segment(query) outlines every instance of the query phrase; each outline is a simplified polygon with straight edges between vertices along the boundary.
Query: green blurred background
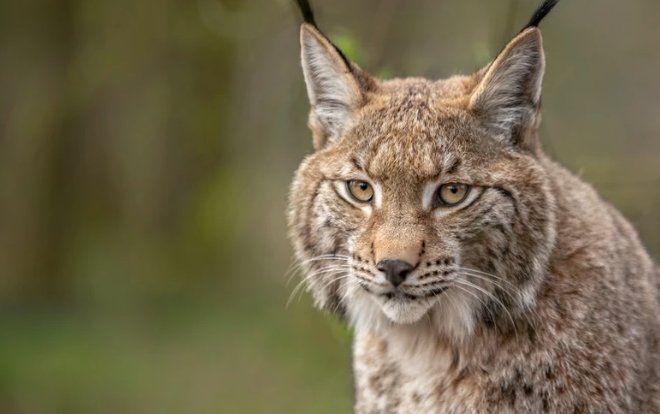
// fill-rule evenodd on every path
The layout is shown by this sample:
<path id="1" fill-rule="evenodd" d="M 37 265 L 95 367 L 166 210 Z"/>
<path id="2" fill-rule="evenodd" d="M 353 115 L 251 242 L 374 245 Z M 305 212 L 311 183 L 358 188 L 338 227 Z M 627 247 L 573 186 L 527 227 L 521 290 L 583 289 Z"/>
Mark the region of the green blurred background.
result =
<path id="1" fill-rule="evenodd" d="M 311 151 L 311 139 L 305 126 L 308 109 L 298 57 L 298 15 L 289 0 L 95 0 L 4 0 L 0 6 L 0 413 L 345 413 L 351 410 L 350 333 L 339 323 L 315 311 L 305 293 L 286 306 L 287 299 L 298 279 L 286 285 L 292 254 L 287 241 L 284 215 L 289 181 L 302 156 Z M 660 254 L 660 25 L 660 1 L 583 0 L 562 2 L 543 25 L 548 60 L 542 132 L 546 150 L 596 186 L 634 222 L 652 253 Z M 364 67 L 385 77 L 418 75 L 436 78 L 473 70 L 486 63 L 528 18 L 537 0 L 402 0 L 314 1 L 321 26 Z"/>

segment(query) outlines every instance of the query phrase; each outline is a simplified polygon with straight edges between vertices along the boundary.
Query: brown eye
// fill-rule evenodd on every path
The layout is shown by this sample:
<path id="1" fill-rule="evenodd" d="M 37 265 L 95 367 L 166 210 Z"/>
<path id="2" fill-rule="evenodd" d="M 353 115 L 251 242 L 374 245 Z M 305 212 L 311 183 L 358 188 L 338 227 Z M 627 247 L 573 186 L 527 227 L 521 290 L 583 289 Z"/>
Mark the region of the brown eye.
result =
<path id="1" fill-rule="evenodd" d="M 441 186 L 440 187 L 437 192 L 440 204 L 446 206 L 451 206 L 455 205 L 459 203 L 465 199 L 469 191 L 469 186 L 464 184 L 454 183 L 449 183 Z"/>
<path id="2" fill-rule="evenodd" d="M 374 193 L 372 186 L 368 183 L 364 181 L 356 180 L 349 180 L 347 184 L 348 191 L 350 194 L 356 201 L 364 203 L 370 202 L 372 200 Z"/>

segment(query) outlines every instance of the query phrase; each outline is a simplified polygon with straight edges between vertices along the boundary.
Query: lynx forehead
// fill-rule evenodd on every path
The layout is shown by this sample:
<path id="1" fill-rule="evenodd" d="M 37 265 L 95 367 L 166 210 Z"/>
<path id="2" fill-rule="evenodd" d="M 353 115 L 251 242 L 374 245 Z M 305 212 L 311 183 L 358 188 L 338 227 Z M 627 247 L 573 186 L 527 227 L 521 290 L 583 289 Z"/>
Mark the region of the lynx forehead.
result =
<path id="1" fill-rule="evenodd" d="M 416 78 L 379 81 L 353 63 L 317 29 L 308 3 L 298 0 L 307 22 L 301 26 L 302 66 L 311 106 L 309 121 L 315 149 L 300 165 L 291 187 L 289 215 L 290 238 L 306 275 L 304 280 L 317 305 L 346 319 L 355 330 L 354 361 L 357 412 L 410 413 L 437 412 L 656 412 L 660 409 L 658 272 L 630 225 L 590 187 L 547 158 L 539 145 L 540 101 L 545 62 L 538 23 L 558 1 L 545 1 L 522 31 L 514 37 L 490 64 L 473 74 L 438 81 Z"/>

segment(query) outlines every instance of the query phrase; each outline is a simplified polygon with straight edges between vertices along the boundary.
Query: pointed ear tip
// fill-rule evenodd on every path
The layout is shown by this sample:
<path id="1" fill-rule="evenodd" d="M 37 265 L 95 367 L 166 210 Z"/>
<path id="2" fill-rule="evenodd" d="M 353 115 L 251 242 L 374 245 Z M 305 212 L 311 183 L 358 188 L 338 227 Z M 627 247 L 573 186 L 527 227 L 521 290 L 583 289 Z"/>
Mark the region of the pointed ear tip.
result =
<path id="1" fill-rule="evenodd" d="M 538 27 L 532 26 L 533 27 L 528 27 L 519 33 L 519 35 L 515 38 L 520 39 L 525 39 L 529 41 L 535 41 L 542 45 L 542 36 L 541 31 Z"/>
<path id="2" fill-rule="evenodd" d="M 325 37 L 321 33 L 314 25 L 307 23 L 302 23 L 300 27 L 300 44 L 304 47 L 306 43 L 309 44 L 308 42 L 319 43 L 323 44 Z"/>
<path id="3" fill-rule="evenodd" d="M 309 26 L 311 26 L 307 23 L 302 23 L 300 26 L 300 37 L 301 39 L 305 36 L 309 34 L 310 29 Z"/>
<path id="4" fill-rule="evenodd" d="M 310 44 L 308 42 L 312 41 L 315 37 L 313 33 L 313 26 L 307 23 L 302 23 L 300 27 L 300 37 L 299 35 L 301 48 L 304 50 L 306 44 Z"/>
<path id="5" fill-rule="evenodd" d="M 527 27 L 517 35 L 506 45 L 504 49 L 504 54 L 513 50 L 527 49 L 531 49 L 538 50 L 543 54 L 543 42 L 540 30 L 536 27 Z"/>
<path id="6" fill-rule="evenodd" d="M 540 36 L 541 31 L 539 27 L 537 26 L 528 26 L 521 31 L 521 34 L 526 33 L 538 33 Z"/>
<path id="7" fill-rule="evenodd" d="M 317 37 L 321 34 L 320 33 L 316 27 L 309 23 L 305 22 L 301 24 L 300 28 L 300 32 L 301 38 L 304 36 L 312 36 Z"/>

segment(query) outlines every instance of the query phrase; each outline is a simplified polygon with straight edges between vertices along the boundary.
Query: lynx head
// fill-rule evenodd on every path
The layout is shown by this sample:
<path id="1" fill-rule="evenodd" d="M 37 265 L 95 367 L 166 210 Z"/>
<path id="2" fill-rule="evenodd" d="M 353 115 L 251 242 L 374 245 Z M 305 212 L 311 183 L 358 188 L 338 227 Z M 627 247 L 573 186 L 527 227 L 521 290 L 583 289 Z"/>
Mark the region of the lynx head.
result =
<path id="1" fill-rule="evenodd" d="M 541 162 L 542 155 L 537 136 L 544 57 L 541 34 L 536 25 L 555 2 L 550 1 L 537 11 L 531 23 L 511 41 L 488 66 L 471 75 L 438 80 L 413 78 L 379 81 L 353 63 L 312 24 L 306 23 L 301 26 L 302 67 L 311 106 L 309 125 L 312 131 L 315 151 L 301 163 L 291 188 L 289 211 L 290 236 L 306 275 L 305 281 L 318 306 L 342 314 L 358 328 L 383 329 L 393 326 L 431 323 L 440 334 L 457 339 L 465 338 L 479 325 L 506 327 L 509 320 L 532 306 L 554 241 L 553 200 Z"/>

